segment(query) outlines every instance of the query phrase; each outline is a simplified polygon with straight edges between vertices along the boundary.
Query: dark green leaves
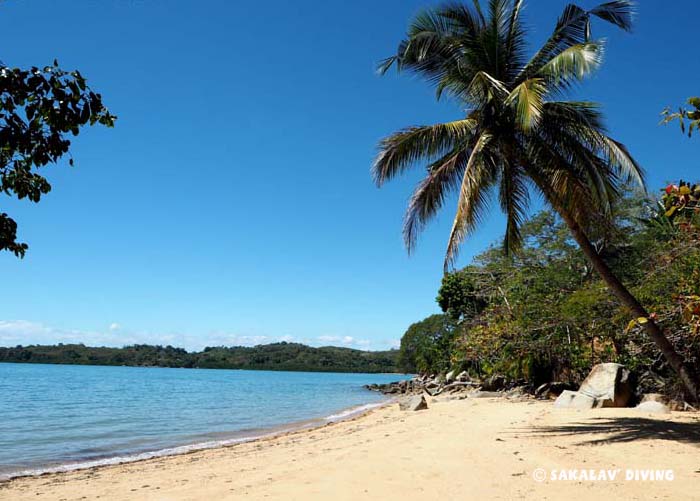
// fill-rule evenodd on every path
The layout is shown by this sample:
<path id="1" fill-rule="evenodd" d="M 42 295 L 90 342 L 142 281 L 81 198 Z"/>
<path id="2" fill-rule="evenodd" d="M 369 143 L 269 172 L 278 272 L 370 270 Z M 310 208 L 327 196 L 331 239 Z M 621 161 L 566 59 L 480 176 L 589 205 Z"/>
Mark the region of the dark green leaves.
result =
<path id="1" fill-rule="evenodd" d="M 6 195 L 37 202 L 52 189 L 48 181 L 34 170 L 55 162 L 68 152 L 71 144 L 66 135 L 78 136 L 81 126 L 99 124 L 112 127 L 116 118 L 104 106 L 100 95 L 90 90 L 81 74 L 76 71 L 68 73 L 59 68 L 55 60 L 53 66 L 48 66 L 41 70 L 35 66 L 28 70 L 16 68 L 0 67 L 0 189 Z M 5 215 L 0 220 L 0 250 L 9 250 L 22 257 L 27 246 L 16 242 L 16 223 Z"/>

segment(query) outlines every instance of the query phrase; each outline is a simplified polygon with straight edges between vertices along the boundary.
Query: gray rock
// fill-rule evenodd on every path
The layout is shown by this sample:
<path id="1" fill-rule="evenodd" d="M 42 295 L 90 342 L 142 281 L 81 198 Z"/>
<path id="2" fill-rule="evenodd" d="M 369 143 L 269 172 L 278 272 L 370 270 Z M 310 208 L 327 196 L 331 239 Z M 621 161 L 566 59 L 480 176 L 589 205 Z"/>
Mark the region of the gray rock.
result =
<path id="1" fill-rule="evenodd" d="M 632 398 L 634 391 L 634 387 L 630 371 L 620 364 L 614 363 L 604 363 L 594 366 L 590 373 L 579 388 L 578 393 L 588 396 L 595 400 L 595 407 L 626 407 Z"/>
<path id="2" fill-rule="evenodd" d="M 554 402 L 554 408 L 587 409 L 591 409 L 598 406 L 596 399 L 582 393 L 569 390 L 564 390 Z"/>
<path id="3" fill-rule="evenodd" d="M 663 403 L 658 401 L 653 401 L 649 401 L 643 402 L 636 406 L 635 409 L 642 412 L 653 413 L 659 414 L 670 413 L 670 409 Z"/>
<path id="4" fill-rule="evenodd" d="M 415 411 L 428 409 L 427 401 L 425 399 L 422 395 L 416 395 L 399 401 L 399 406 L 400 410 L 405 411 Z"/>
<path id="5" fill-rule="evenodd" d="M 442 393 L 443 389 L 444 388 L 436 386 L 432 386 L 430 387 L 425 387 L 424 390 L 428 395 L 433 396 L 440 395 L 438 394 Z"/>
<path id="6" fill-rule="evenodd" d="M 471 398 L 498 398 L 503 397 L 503 393 L 492 391 L 486 391 L 478 390 L 480 391 L 475 391 L 469 394 L 468 397 Z"/>
<path id="7" fill-rule="evenodd" d="M 497 391 L 503 389 L 505 385 L 505 377 L 500 375 L 493 375 L 484 381 L 482 385 L 482 390 L 487 391 Z"/>

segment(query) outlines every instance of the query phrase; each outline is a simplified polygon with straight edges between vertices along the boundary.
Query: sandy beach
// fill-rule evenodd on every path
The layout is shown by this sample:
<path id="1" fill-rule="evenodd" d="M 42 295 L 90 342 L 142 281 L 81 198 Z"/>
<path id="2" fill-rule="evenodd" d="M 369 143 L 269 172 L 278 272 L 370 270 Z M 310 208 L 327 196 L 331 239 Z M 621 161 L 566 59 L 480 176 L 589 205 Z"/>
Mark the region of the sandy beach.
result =
<path id="1" fill-rule="evenodd" d="M 508 402 L 498 399 L 469 399 L 461 400 L 432 400 L 428 411 L 402 412 L 395 403 L 346 421 L 228 447 L 87 470 L 15 479 L 0 485 L 0 500 L 75 500 L 79 499 L 140 500 L 282 499 L 287 500 L 434 499 L 697 499 L 700 479 L 700 417 L 697 413 L 645 414 L 633 409 L 600 409 L 588 411 L 556 410 L 549 401 Z M 552 479 L 552 476 L 571 475 L 570 469 L 587 470 L 598 476 L 601 470 L 620 470 L 614 480 Z M 663 479 L 653 481 L 625 478 L 651 469 L 668 472 Z"/>

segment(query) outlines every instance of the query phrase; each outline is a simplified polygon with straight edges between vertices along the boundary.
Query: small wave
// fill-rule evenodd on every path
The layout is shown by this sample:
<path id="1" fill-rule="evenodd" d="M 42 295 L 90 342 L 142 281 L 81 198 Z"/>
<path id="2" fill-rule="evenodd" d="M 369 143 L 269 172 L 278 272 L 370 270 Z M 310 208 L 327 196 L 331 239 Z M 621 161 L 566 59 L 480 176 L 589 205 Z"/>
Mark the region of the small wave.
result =
<path id="1" fill-rule="evenodd" d="M 357 415 L 370 410 L 376 408 L 386 405 L 386 402 L 375 403 L 367 404 L 349 408 L 342 411 L 338 413 L 327 416 L 325 418 L 326 421 L 336 421 L 340 420 Z"/>
<path id="2" fill-rule="evenodd" d="M 279 431 L 255 436 L 251 436 L 215 441 L 210 441 L 173 447 L 154 451 L 123 455 L 72 463 L 29 469 L 20 470 L 7 473 L 0 473 L 0 481 L 5 481 L 16 477 L 35 476 L 52 473 L 59 473 L 104 466 L 128 463 L 161 457 L 177 455 L 197 451 L 232 445 L 245 442 L 256 440 L 278 434 Z"/>

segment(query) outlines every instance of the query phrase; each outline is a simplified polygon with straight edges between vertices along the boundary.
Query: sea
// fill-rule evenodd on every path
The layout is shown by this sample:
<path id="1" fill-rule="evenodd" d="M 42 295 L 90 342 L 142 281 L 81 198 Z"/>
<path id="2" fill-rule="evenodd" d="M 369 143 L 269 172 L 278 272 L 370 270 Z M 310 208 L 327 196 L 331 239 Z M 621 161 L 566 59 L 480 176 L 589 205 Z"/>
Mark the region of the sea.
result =
<path id="1" fill-rule="evenodd" d="M 362 388 L 365 384 L 391 382 L 409 377 L 394 374 L 328 373 L 61 365 L 0 363 L 0 480 L 21 476 L 119 463 L 237 443 L 288 430 L 311 427 L 348 417 L 386 402 L 386 396 Z"/>

